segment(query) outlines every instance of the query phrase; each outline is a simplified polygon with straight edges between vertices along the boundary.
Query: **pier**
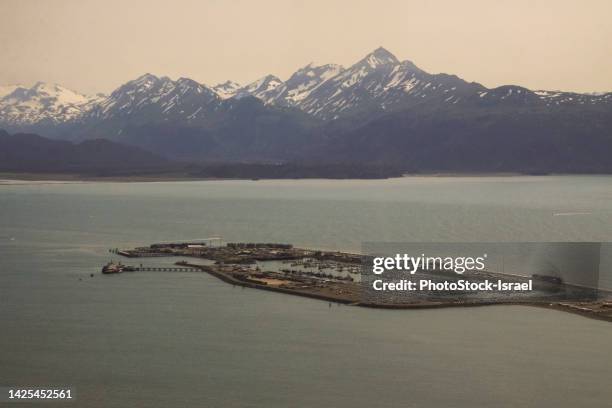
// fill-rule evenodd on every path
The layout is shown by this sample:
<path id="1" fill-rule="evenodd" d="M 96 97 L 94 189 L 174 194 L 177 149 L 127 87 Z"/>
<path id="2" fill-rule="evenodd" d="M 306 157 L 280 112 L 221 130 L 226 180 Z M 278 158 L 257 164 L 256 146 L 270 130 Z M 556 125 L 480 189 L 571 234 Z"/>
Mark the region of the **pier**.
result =
<path id="1" fill-rule="evenodd" d="M 145 266 L 141 264 L 140 266 L 125 265 L 121 263 L 115 263 L 111 261 L 102 268 L 102 273 L 107 274 L 111 274 L 127 272 L 140 272 L 144 271 L 165 272 L 197 272 L 202 270 L 194 265 L 189 265 L 183 262 L 176 263 L 177 266 Z"/>
<path id="2" fill-rule="evenodd" d="M 201 270 L 194 267 L 154 267 L 140 266 L 138 267 L 133 267 L 132 271 L 148 271 L 171 272 L 194 272 L 199 271 Z"/>

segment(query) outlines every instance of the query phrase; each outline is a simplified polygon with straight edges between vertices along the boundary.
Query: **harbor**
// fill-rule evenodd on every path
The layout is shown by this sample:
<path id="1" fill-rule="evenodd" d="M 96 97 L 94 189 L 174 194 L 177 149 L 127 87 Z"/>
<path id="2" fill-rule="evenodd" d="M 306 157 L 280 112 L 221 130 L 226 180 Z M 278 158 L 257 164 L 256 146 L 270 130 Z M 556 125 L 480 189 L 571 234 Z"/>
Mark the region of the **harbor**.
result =
<path id="1" fill-rule="evenodd" d="M 465 293 L 424 291 L 403 299 L 391 294 L 374 298 L 368 296 L 367 283 L 362 281 L 364 258 L 361 254 L 300 248 L 284 243 L 223 243 L 220 238 L 194 241 L 155 243 L 148 246 L 129 249 L 113 249 L 108 252 L 127 258 L 140 261 L 137 265 L 127 265 L 120 262 L 111 261 L 101 269 L 103 274 L 115 274 L 126 272 L 204 272 L 232 285 L 312 298 L 339 304 L 390 309 L 406 309 L 498 305 L 524 305 L 556 309 L 602 320 L 612 321 L 612 299 L 607 292 L 566 284 L 557 278 L 535 275 L 531 277 L 501 274 L 488 271 L 468 271 L 464 275 L 450 274 L 445 271 L 426 271 L 430 279 L 439 282 L 457 281 L 461 276 L 477 282 L 503 279 L 510 285 L 529 287 L 529 291 L 517 292 L 493 292 L 487 293 L 475 291 Z M 154 258 L 173 257 L 184 258 L 175 262 L 173 266 L 147 266 L 140 262 L 143 258 Z M 196 260 L 206 260 L 209 264 L 201 264 Z"/>
<path id="2" fill-rule="evenodd" d="M 193 242 L 156 243 L 149 246 L 130 249 L 114 249 L 109 252 L 131 259 L 154 257 L 175 257 L 204 259 L 214 262 L 209 265 L 198 264 L 193 261 L 180 260 L 175 263 L 175 267 L 149 268 L 142 265 L 134 266 L 111 262 L 103 267 L 103 274 L 161 269 L 168 271 L 198 271 L 207 273 L 233 285 L 273 291 L 319 299 L 342 304 L 358 304 L 360 299 L 360 290 L 359 277 L 361 265 L 361 256 L 357 254 L 296 248 L 289 244 L 265 243 L 228 243 L 223 245 L 215 241 L 206 240 Z"/>

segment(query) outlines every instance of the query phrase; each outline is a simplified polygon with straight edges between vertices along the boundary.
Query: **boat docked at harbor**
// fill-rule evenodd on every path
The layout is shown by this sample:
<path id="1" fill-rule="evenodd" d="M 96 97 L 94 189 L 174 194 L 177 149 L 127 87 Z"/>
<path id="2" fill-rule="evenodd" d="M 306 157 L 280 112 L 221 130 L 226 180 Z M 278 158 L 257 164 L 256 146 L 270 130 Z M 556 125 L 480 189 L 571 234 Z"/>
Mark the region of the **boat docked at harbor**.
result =
<path id="1" fill-rule="evenodd" d="M 102 269 L 102 273 L 105 274 L 111 274 L 120 273 L 128 271 L 135 271 L 134 267 L 129 267 L 131 266 L 124 265 L 120 262 L 116 263 L 112 261 L 110 261 L 110 262 L 103 266 Z"/>

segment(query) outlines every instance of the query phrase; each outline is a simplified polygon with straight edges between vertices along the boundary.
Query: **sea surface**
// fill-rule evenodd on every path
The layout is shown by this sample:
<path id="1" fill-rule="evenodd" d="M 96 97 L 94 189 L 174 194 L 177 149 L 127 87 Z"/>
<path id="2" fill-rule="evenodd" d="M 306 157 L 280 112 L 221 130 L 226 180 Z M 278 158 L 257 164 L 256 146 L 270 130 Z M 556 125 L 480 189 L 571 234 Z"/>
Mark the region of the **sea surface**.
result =
<path id="1" fill-rule="evenodd" d="M 284 181 L 222 181 L 130 183 L 0 183 L 0 386 L 72 386 L 78 398 L 71 406 L 88 407 L 423 407 L 600 407 L 612 405 L 612 324 L 552 310 L 515 306 L 501 306 L 431 310 L 371 310 L 228 285 L 206 274 L 149 272 L 102 276 L 99 268 L 114 256 L 107 249 L 219 236 L 226 241 L 286 242 L 299 246 L 360 252 L 363 241 L 612 241 L 612 176 L 567 177 L 417 177 L 371 181 L 290 180 Z M 175 260 L 155 259 L 146 264 L 168 264 Z"/>

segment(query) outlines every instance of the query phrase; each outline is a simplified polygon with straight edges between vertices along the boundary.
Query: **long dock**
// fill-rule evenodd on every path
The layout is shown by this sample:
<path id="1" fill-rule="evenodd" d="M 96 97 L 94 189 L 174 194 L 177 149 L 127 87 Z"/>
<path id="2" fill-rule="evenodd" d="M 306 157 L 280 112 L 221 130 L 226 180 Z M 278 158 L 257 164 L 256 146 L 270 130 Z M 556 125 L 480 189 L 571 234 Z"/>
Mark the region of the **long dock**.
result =
<path id="1" fill-rule="evenodd" d="M 126 265 L 119 263 L 110 262 L 102 268 L 102 273 L 107 274 L 111 274 L 127 272 L 155 271 L 162 272 L 198 272 L 202 270 L 196 266 L 189 265 L 185 265 L 181 263 L 176 264 L 179 266 L 146 266 L 142 265 L 142 264 L 138 266 Z"/>
<path id="2" fill-rule="evenodd" d="M 200 271 L 200 269 L 192 267 L 152 267 L 141 266 L 137 267 L 133 267 L 132 271 L 153 271 L 174 272 L 193 272 Z"/>

